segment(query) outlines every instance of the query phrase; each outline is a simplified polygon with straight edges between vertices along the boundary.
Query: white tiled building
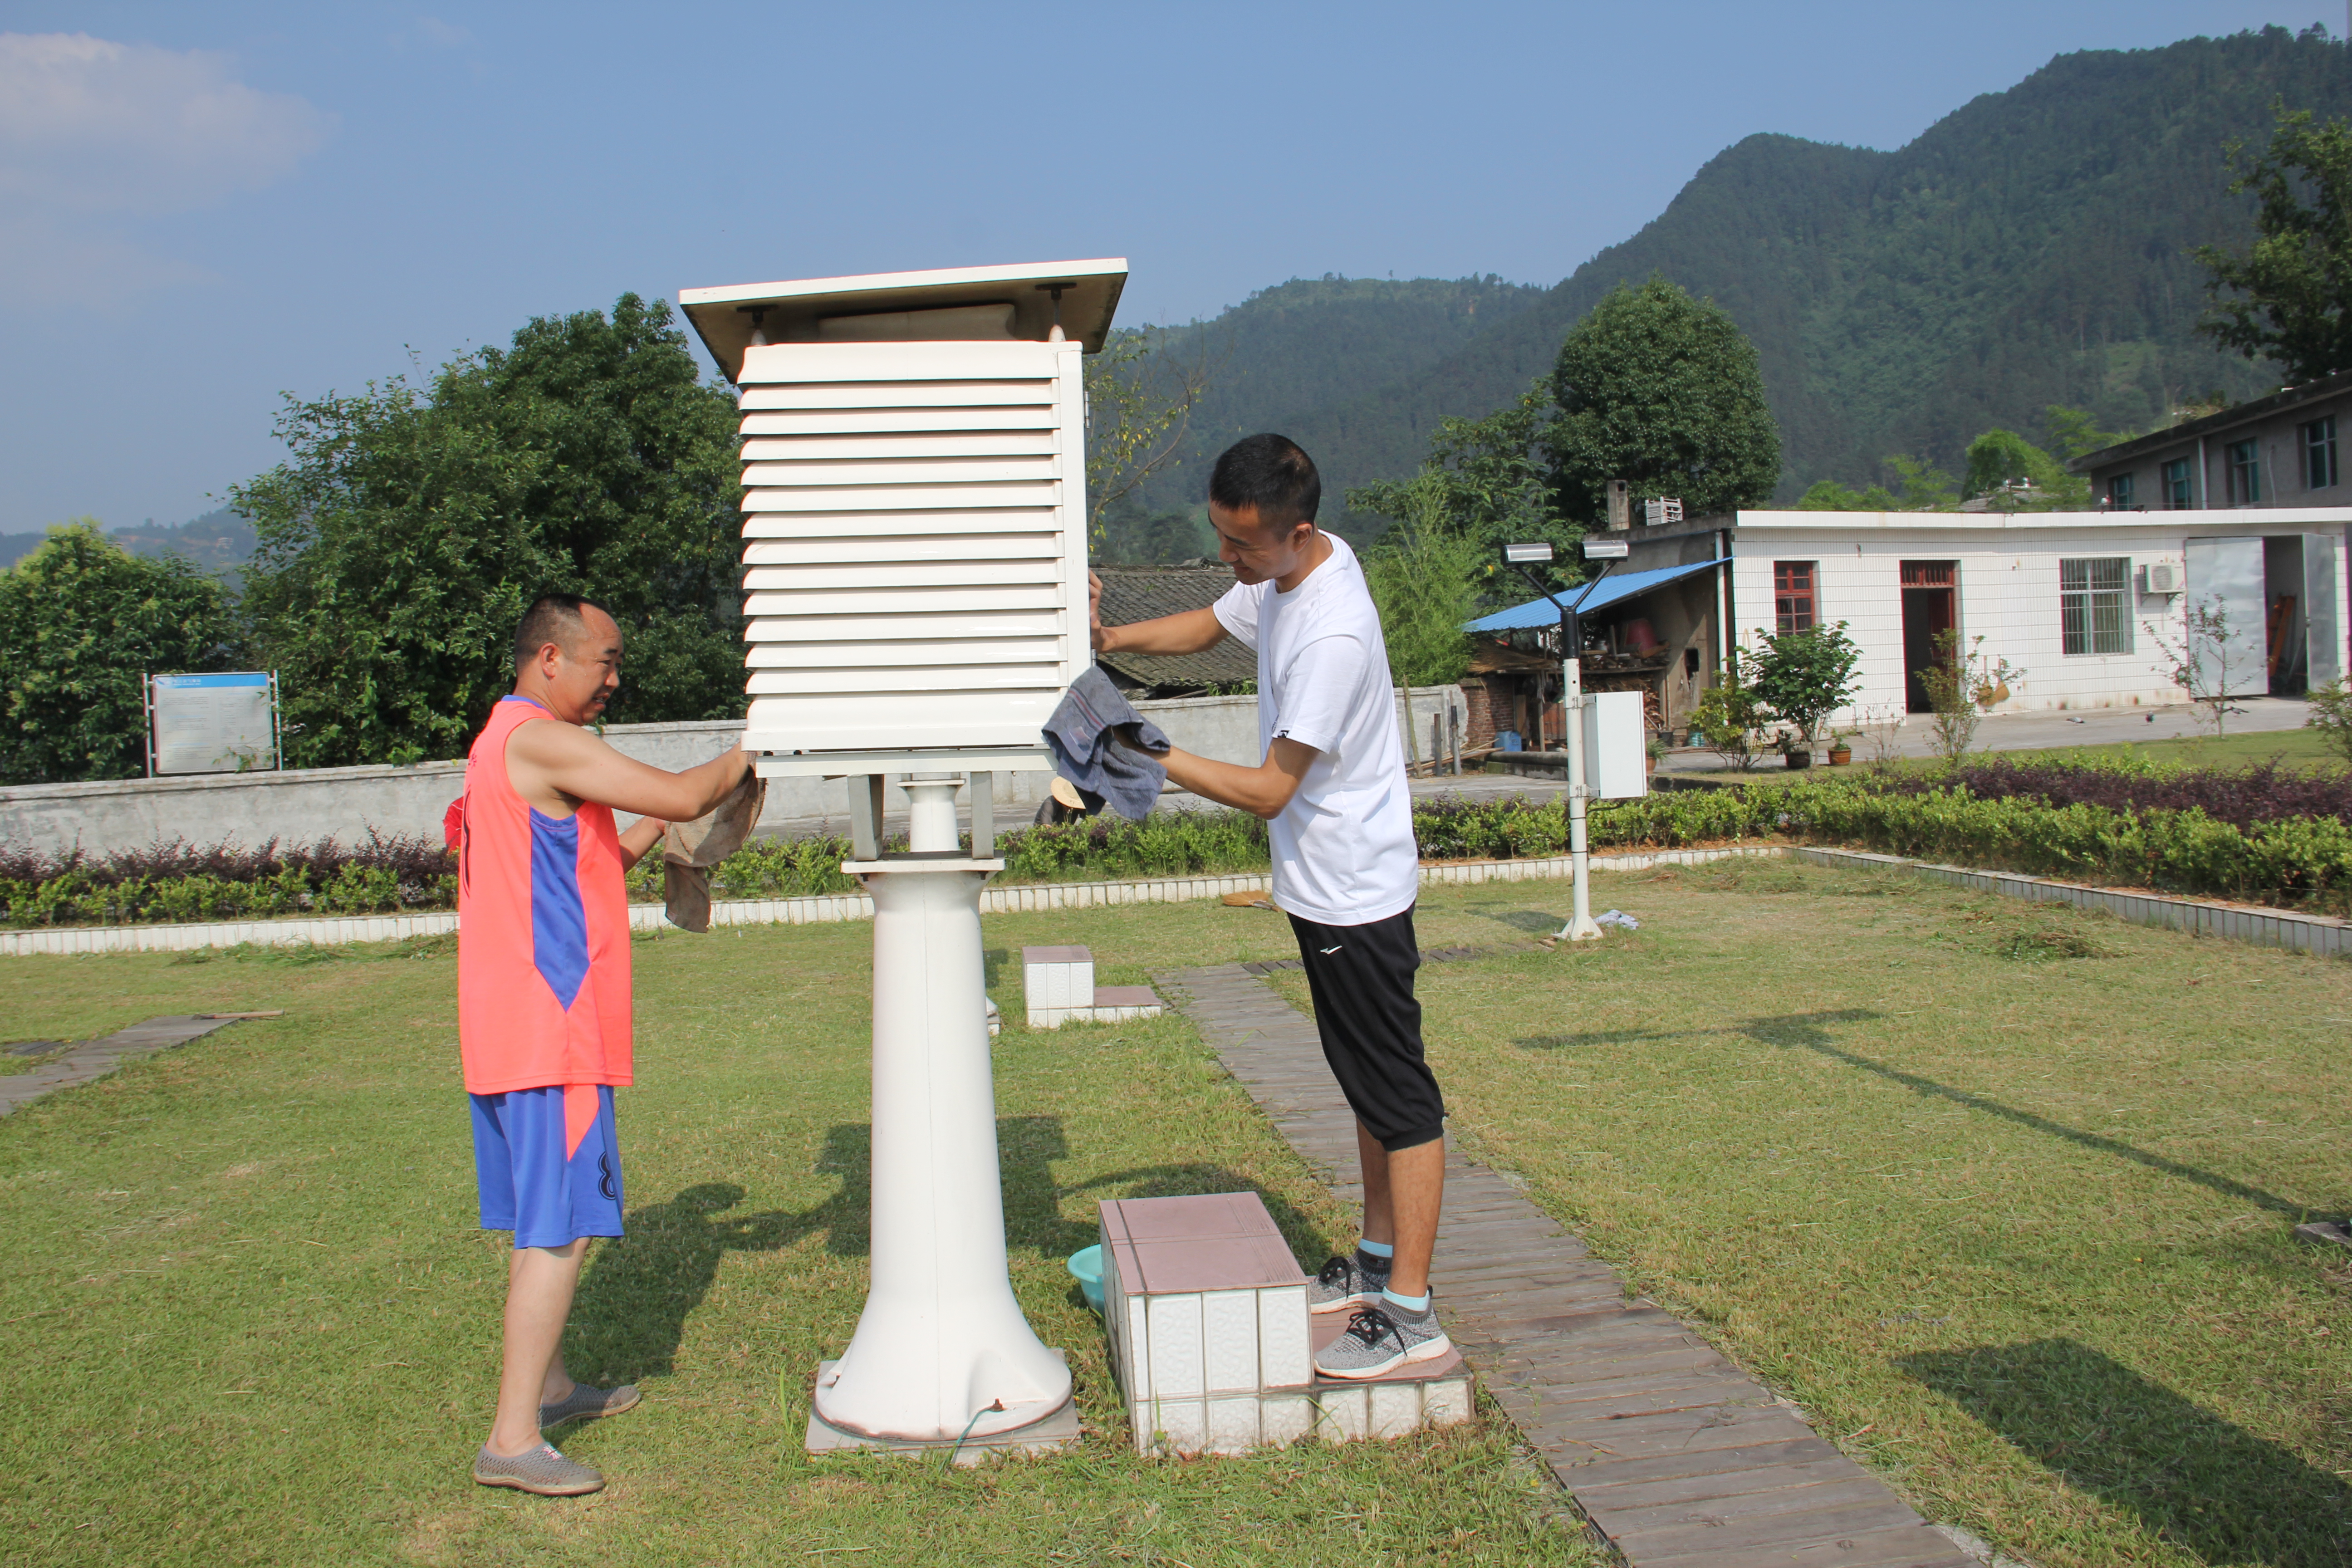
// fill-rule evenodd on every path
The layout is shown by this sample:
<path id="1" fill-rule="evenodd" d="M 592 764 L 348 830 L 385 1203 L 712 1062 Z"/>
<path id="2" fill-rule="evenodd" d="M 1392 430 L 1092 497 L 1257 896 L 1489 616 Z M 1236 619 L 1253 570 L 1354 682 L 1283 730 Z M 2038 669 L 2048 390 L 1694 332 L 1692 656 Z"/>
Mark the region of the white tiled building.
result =
<path id="1" fill-rule="evenodd" d="M 2220 604 L 2232 629 L 2227 682 L 2233 694 L 2297 693 L 2352 667 L 2351 506 L 2168 511 L 1895 513 L 1751 510 L 1660 529 L 1632 528 L 1630 571 L 1727 558 L 1728 566 L 1675 585 L 1704 614 L 1690 640 L 1706 646 L 1705 685 L 1720 667 L 1726 638 L 1750 647 L 1758 632 L 1843 621 L 1864 651 L 1862 692 L 1838 722 L 1925 710 L 1916 675 L 1933 657 L 1935 632 L 1955 625 L 1966 642 L 1983 637 L 1982 654 L 2025 669 L 1997 711 L 2040 711 L 2167 705 L 2185 700 L 2162 643 L 2180 645 L 2190 604 Z M 1610 637 L 1612 617 L 1658 616 L 1662 595 L 1614 605 L 1586 625 L 1589 637 Z"/>

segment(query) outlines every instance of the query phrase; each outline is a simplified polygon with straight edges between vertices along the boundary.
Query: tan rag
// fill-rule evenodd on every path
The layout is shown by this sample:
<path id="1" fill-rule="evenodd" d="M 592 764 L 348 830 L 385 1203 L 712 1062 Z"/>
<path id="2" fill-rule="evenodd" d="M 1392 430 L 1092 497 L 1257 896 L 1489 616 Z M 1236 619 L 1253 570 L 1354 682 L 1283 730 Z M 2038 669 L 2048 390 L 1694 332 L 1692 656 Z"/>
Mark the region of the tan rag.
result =
<path id="1" fill-rule="evenodd" d="M 765 784 L 756 773 L 747 773 L 740 784 L 709 813 L 688 822 L 669 824 L 663 839 L 666 914 L 670 922 L 691 932 L 708 932 L 711 905 L 709 870 L 741 847 L 758 823 L 764 804 Z"/>

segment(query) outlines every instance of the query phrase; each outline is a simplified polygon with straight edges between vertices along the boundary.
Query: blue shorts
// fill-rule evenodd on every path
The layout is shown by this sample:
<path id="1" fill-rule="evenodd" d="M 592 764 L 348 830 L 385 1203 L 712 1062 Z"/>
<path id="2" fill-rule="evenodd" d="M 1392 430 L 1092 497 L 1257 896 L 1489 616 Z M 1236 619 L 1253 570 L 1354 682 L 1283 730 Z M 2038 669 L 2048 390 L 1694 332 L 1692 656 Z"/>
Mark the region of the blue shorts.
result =
<path id="1" fill-rule="evenodd" d="M 564 1088 L 559 1086 L 470 1096 L 482 1229 L 513 1231 L 515 1247 L 561 1248 L 582 1237 L 622 1237 L 624 1199 L 612 1087 L 597 1085 L 594 1117 L 574 1147 L 568 1147 Z"/>

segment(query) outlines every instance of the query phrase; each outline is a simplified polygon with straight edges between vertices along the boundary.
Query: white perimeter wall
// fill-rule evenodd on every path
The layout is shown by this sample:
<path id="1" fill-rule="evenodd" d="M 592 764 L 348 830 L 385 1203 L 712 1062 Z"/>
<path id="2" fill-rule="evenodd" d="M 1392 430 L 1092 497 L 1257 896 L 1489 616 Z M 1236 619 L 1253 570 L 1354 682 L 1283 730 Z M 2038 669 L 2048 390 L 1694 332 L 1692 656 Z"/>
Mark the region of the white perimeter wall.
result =
<path id="1" fill-rule="evenodd" d="M 2150 626 L 2178 647 L 2195 584 L 2170 596 L 2140 595 L 2141 566 L 2164 560 L 2185 571 L 2185 542 L 2191 537 L 2327 533 L 2336 540 L 2336 627 L 2352 627 L 2352 596 L 2346 584 L 2352 509 L 1995 514 L 1948 513 L 1740 512 L 1733 542 L 1735 627 L 1743 647 L 1774 626 L 1773 566 L 1778 560 L 1815 562 L 1817 615 L 1825 625 L 1843 621 L 1862 650 L 1863 691 L 1832 722 L 1848 725 L 1905 711 L 1906 693 L 1900 567 L 1904 561 L 1957 561 L 1958 626 L 1965 640 L 1983 636 L 1982 654 L 2027 669 L 1997 711 L 2041 711 L 2168 705 L 2187 700 L 2167 676 L 2170 664 Z M 2128 556 L 2133 650 L 2127 654 L 2067 656 L 2062 652 L 2060 561 L 2066 558 Z"/>
<path id="2" fill-rule="evenodd" d="M 272 840 L 307 844 L 330 837 L 347 844 L 363 841 L 370 831 L 439 838 L 446 808 L 464 790 L 462 761 L 401 766 L 372 766 L 20 786 L 0 789 L 0 844 L 60 854 L 75 847 L 99 856 L 180 838 L 200 847 L 233 842 L 255 848 Z M 1185 751 L 1252 766 L 1261 761 L 1255 696 L 1142 701 L 1136 706 Z M 742 730 L 739 721 L 610 726 L 604 735 L 618 750 L 656 766 L 677 772 L 734 747 Z M 771 781 L 761 826 L 776 833 L 796 819 L 829 816 L 845 832 L 846 786 L 841 780 L 777 779 Z M 999 829 L 1024 825 L 1052 777 L 1042 772 L 1001 775 L 993 782 Z M 1413 702 L 1421 754 L 1428 755 L 1433 726 L 1447 704 L 1462 712 L 1464 700 L 1458 687 L 1415 689 Z"/>

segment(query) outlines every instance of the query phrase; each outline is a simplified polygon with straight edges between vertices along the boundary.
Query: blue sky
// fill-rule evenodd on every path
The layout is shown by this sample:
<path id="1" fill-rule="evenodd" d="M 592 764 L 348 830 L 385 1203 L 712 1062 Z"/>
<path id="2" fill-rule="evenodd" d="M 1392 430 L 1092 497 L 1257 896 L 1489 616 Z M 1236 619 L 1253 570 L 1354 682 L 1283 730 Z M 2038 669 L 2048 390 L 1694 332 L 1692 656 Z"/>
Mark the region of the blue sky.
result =
<path id="1" fill-rule="evenodd" d="M 0 532 L 91 513 L 117 524 L 184 520 L 282 455 L 270 431 L 281 391 L 318 396 L 505 338 L 527 318 L 696 286 L 881 270 L 1121 255 L 1133 264 L 1122 321 L 1188 320 L 1293 276 L 1501 276 L 1548 285 L 1654 216 L 1706 158 L 1756 131 L 1891 149 L 1979 93 L 2001 90 L 2063 51 L 2149 46 L 2270 23 L 2346 31 L 2346 5 L 2097 0 L 1480 4 L 1003 6 L 670 4 L 659 6 L 0 3 Z"/>

